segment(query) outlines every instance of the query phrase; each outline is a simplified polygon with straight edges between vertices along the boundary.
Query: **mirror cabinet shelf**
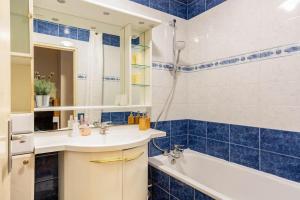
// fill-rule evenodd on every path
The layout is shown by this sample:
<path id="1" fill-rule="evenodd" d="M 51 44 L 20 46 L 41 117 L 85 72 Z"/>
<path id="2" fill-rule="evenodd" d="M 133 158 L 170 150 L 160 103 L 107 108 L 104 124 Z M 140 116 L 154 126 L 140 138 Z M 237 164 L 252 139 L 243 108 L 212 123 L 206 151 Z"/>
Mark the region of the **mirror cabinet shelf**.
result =
<path id="1" fill-rule="evenodd" d="M 65 106 L 53 107 L 35 108 L 34 109 L 35 112 L 39 112 L 54 111 L 72 111 L 89 110 L 97 111 L 116 110 L 131 110 L 142 109 L 146 109 L 151 107 L 151 105 L 128 105 L 126 106 Z"/>

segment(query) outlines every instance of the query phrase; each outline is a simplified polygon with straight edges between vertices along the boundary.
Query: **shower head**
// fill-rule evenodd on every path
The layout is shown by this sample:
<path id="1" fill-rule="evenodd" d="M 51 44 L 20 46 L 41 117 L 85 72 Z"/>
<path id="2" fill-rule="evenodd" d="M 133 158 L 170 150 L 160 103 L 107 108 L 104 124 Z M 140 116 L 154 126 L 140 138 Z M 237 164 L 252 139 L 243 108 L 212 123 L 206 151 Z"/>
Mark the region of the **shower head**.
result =
<path id="1" fill-rule="evenodd" d="M 180 51 L 184 49 L 185 47 L 185 41 L 176 41 L 176 49 Z"/>

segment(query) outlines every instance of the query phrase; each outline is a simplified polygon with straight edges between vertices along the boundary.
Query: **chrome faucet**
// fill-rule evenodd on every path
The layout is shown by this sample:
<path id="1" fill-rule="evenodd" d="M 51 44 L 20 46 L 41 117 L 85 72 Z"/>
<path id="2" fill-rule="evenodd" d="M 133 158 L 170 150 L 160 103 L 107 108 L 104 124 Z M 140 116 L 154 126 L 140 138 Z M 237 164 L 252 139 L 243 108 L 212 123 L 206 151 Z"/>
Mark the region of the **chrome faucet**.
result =
<path id="1" fill-rule="evenodd" d="M 174 145 L 174 151 L 173 149 L 170 153 L 170 156 L 175 159 L 177 159 L 181 157 L 184 151 L 183 147 L 185 146 L 183 145 Z"/>
<path id="2" fill-rule="evenodd" d="M 94 122 L 94 126 L 97 128 L 99 128 L 99 130 L 100 134 L 105 135 L 107 132 L 109 128 L 110 126 L 111 128 L 111 123 L 113 122 L 109 121 L 106 121 L 108 122 Z"/>

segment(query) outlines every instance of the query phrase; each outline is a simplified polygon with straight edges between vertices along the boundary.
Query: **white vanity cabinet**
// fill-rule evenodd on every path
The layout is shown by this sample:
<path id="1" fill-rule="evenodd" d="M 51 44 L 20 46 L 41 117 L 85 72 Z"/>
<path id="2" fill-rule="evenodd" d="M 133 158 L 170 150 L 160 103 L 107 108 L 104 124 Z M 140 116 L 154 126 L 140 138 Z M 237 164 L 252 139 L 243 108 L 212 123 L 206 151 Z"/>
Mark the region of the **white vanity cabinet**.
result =
<path id="1" fill-rule="evenodd" d="M 11 200 L 34 200 L 34 155 L 32 154 L 23 154 L 25 155 L 13 156 L 12 161 L 11 183 L 12 187 L 11 188 Z"/>
<path id="2" fill-rule="evenodd" d="M 80 200 L 84 199 L 95 200 L 147 200 L 147 167 L 148 163 L 147 150 L 147 145 L 144 146 L 122 151 L 92 153 L 74 152 L 64 152 L 64 156 L 61 157 L 63 166 L 60 166 L 61 183 L 60 184 L 60 199 L 65 200 Z"/>
<path id="3" fill-rule="evenodd" d="M 123 200 L 146 200 L 148 191 L 147 187 L 148 179 L 148 156 L 147 147 L 143 146 L 123 151 L 123 157 L 128 158 L 136 158 L 135 160 L 127 161 L 123 162 Z M 138 158 L 135 157 L 138 156 Z"/>

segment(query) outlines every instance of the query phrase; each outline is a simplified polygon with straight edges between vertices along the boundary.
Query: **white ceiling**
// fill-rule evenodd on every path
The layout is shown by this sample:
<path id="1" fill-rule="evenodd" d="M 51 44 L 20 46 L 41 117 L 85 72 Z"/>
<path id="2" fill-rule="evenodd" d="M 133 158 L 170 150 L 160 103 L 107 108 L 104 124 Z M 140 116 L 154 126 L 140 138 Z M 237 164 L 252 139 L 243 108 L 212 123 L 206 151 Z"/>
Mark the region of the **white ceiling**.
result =
<path id="1" fill-rule="evenodd" d="M 43 10 L 54 11 L 52 12 L 43 12 L 42 15 L 51 15 L 49 13 L 57 12 L 57 13 L 70 15 L 75 17 L 79 17 L 87 20 L 96 21 L 101 23 L 113 25 L 123 27 L 129 24 L 132 24 L 134 30 L 139 31 L 145 31 L 162 23 L 158 20 L 143 16 L 137 14 L 107 6 L 102 3 L 96 3 L 98 4 L 88 2 L 88 0 L 66 0 L 66 3 L 63 4 L 59 3 L 55 0 L 34 0 L 34 7 L 38 10 Z M 52 18 L 57 16 L 42 16 L 45 18 Z M 109 13 L 109 15 L 104 15 L 105 11 Z M 36 12 L 33 14 L 42 14 Z M 145 24 L 140 24 L 141 21 Z"/>

